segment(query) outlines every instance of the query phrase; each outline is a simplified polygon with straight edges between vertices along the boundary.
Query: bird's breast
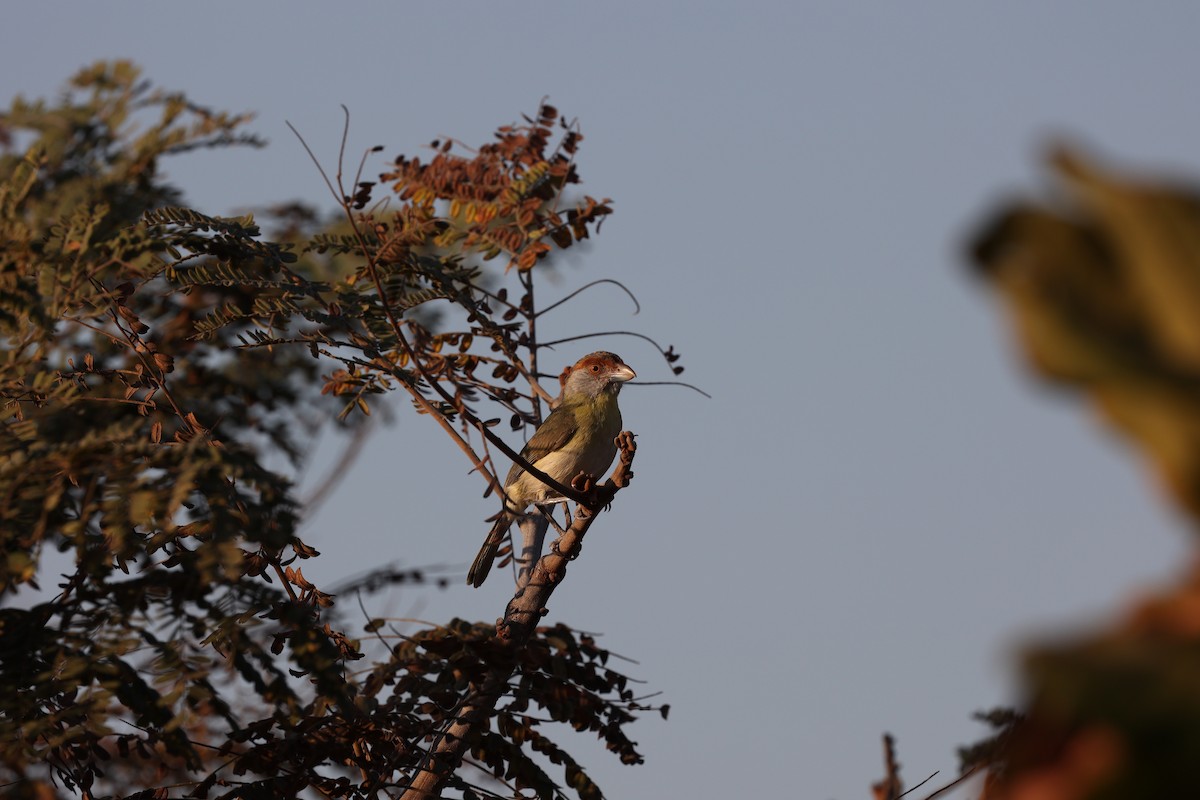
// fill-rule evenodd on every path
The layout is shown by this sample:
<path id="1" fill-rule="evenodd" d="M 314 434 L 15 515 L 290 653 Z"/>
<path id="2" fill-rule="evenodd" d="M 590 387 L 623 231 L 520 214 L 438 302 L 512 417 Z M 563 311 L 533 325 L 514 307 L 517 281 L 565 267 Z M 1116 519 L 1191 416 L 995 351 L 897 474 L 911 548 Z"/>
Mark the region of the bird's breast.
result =
<path id="1" fill-rule="evenodd" d="M 577 426 L 576 434 L 560 449 L 544 456 L 533 465 L 563 485 L 568 485 L 581 472 L 589 473 L 599 481 L 613 461 L 617 450 L 614 438 L 620 433 L 622 421 L 614 396 L 610 402 L 599 402 L 584 404 L 574 410 Z M 520 479 L 530 502 L 539 502 L 553 498 L 558 494 L 527 473 L 523 473 Z"/>

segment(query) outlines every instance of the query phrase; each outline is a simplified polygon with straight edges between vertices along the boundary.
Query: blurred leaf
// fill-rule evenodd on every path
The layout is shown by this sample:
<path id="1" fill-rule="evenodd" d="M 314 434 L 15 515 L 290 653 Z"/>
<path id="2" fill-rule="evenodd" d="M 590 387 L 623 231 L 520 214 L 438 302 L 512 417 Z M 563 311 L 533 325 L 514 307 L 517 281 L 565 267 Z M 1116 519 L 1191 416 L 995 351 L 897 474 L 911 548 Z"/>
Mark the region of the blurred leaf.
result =
<path id="1" fill-rule="evenodd" d="M 1051 160 L 1064 193 L 1046 208 L 1018 202 L 1003 209 L 975 236 L 973 258 L 1003 301 L 1028 362 L 1042 377 L 1080 392 L 1142 450 L 1195 527 L 1200 521 L 1200 196 L 1187 187 L 1118 176 L 1071 152 L 1061 150 Z M 1025 670 L 1027 701 L 1017 714 L 988 717 L 999 733 L 962 753 L 965 765 L 982 764 L 990 768 L 986 796 L 1022 800 L 1190 796 L 1200 784 L 1200 567 L 1182 583 L 1143 600 L 1118 624 L 1087 637 L 1043 643 L 1029 652 Z"/>
<path id="2" fill-rule="evenodd" d="M 1045 210 L 1019 203 L 994 216 L 976 237 L 972 253 L 982 272 L 1001 293 L 1030 364 L 1048 379 L 1076 386 L 1088 394 L 1114 425 L 1141 445 L 1180 504 L 1200 517 L 1200 324 L 1200 201 L 1190 193 L 1106 177 L 1079 157 L 1062 153 L 1055 160 L 1076 203 Z"/>

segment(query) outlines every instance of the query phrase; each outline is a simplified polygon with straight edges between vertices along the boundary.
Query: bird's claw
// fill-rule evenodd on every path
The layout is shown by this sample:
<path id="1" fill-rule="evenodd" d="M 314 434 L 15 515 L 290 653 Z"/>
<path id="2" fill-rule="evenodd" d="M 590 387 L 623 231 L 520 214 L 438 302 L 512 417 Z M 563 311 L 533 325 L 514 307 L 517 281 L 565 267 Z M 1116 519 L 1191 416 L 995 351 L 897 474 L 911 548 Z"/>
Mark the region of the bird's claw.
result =
<path id="1" fill-rule="evenodd" d="M 595 488 L 595 477 L 589 473 L 580 471 L 571 481 L 571 488 L 580 493 L 586 495 L 592 493 Z"/>

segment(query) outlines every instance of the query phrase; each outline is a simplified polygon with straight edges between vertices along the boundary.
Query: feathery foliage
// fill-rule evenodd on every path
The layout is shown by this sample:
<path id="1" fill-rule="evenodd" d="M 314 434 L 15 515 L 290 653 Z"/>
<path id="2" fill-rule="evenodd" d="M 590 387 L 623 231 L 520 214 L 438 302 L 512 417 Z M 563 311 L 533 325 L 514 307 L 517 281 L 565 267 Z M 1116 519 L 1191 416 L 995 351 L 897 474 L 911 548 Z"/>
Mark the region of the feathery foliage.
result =
<path id="1" fill-rule="evenodd" d="M 547 721 L 595 732 L 627 764 L 642 760 L 623 730 L 644 707 L 593 641 L 561 625 L 531 629 L 517 642 L 494 627 L 456 621 L 408 636 L 375 619 L 352 637 L 332 608 L 337 599 L 304 577 L 301 564 L 320 555 L 295 535 L 302 511 L 277 453 L 299 465 L 309 431 L 332 413 L 369 412 L 367 397 L 398 390 L 445 429 L 490 485 L 496 485 L 492 447 L 512 454 L 484 420 L 500 407 L 516 428 L 537 423 L 551 394 L 539 386 L 534 269 L 554 253 L 592 235 L 611 209 L 607 202 L 570 194 L 581 135 L 548 105 L 465 158 L 441 142 L 429 163 L 401 157 L 383 178 L 398 196 L 394 210 L 372 200 L 373 181 L 339 192 L 346 218 L 328 225 L 299 205 L 279 208 L 280 235 L 269 240 L 252 217 L 217 217 L 190 210 L 157 170 L 162 158 L 203 148 L 262 144 L 243 130 L 248 118 L 216 112 L 148 84 L 128 62 L 82 70 L 56 105 L 18 99 L 0 119 L 0 510 L 0 785 L 16 796 L 222 797 L 295 796 L 310 790 L 329 797 L 398 796 L 404 791 L 479 680 L 499 680 L 505 687 L 466 743 L 472 760 L 496 779 L 475 786 L 456 762 L 439 767 L 438 790 L 473 798 L 532 790 L 538 797 L 601 796 L 581 765 L 547 735 Z M 419 573 L 374 574 L 346 591 L 427 580 Z M 52 550 L 70 559 L 56 594 L 44 585 Z"/>

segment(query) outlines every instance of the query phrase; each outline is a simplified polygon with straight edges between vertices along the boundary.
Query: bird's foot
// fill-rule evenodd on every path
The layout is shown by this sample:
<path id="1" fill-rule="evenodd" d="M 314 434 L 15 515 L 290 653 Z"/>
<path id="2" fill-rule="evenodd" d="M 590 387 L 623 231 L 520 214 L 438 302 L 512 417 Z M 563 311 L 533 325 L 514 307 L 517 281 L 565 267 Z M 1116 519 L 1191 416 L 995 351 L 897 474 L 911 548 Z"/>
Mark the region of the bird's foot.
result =
<path id="1" fill-rule="evenodd" d="M 571 482 L 571 487 L 578 492 L 585 500 L 580 509 L 586 511 L 589 515 L 602 508 L 606 510 L 612 499 L 611 495 L 607 496 L 603 486 L 597 484 L 595 476 L 581 471 Z"/>

